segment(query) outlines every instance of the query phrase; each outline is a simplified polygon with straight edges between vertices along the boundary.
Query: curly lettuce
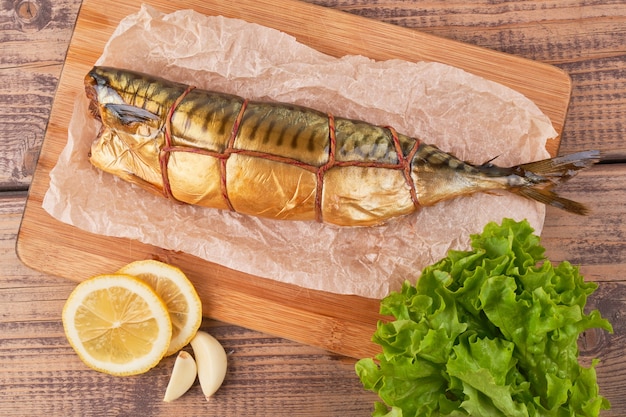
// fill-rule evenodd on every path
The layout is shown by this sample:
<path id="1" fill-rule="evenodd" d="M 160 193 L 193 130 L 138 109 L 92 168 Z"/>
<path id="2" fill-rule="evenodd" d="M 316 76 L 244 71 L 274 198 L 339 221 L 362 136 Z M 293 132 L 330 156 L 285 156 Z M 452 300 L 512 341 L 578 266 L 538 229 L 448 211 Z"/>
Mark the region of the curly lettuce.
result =
<path id="1" fill-rule="evenodd" d="M 584 311 L 587 298 L 598 286 L 594 283 L 584 281 L 577 268 L 565 261 L 555 267 L 544 256 L 544 249 L 528 222 L 505 219 L 501 225 L 489 223 L 481 234 L 471 235 L 472 251 L 450 251 L 447 257 L 424 269 L 416 285 L 405 282 L 400 292 L 393 292 L 381 301 L 381 314 L 394 316 L 395 320 L 379 323 L 372 340 L 383 348 L 375 359 L 365 358 L 357 362 L 356 371 L 364 387 L 377 393 L 383 402 L 376 402 L 372 416 L 377 417 L 510 416 L 596 416 L 611 404 L 599 394 L 595 370 L 597 359 L 587 369 L 579 364 L 577 340 L 581 332 L 595 327 L 612 332 L 612 325 L 595 310 L 586 315 Z"/>

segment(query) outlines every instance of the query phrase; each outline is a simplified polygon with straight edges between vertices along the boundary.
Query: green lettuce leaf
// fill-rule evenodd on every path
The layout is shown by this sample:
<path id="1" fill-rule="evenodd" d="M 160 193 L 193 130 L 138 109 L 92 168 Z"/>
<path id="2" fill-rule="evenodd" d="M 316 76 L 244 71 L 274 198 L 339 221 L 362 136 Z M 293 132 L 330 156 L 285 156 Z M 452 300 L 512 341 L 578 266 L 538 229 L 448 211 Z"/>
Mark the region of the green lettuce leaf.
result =
<path id="1" fill-rule="evenodd" d="M 406 281 L 399 292 L 393 292 L 381 301 L 381 314 L 394 316 L 395 320 L 378 324 L 373 340 L 382 347 L 382 352 L 374 358 L 364 358 L 357 362 L 356 371 L 366 389 L 377 392 L 382 401 L 375 404 L 373 417 L 501 416 L 597 416 L 601 409 L 609 409 L 609 402 L 599 394 L 595 370 L 596 360 L 587 369 L 578 363 L 577 340 L 581 332 L 595 327 L 612 332 L 612 326 L 595 310 L 586 315 L 584 311 L 587 298 L 597 287 L 595 283 L 584 281 L 577 268 L 565 261 L 555 267 L 544 256 L 545 250 L 527 221 L 504 219 L 501 225 L 489 223 L 481 234 L 472 235 L 472 251 L 450 251 L 447 257 L 425 268 L 415 287 Z"/>

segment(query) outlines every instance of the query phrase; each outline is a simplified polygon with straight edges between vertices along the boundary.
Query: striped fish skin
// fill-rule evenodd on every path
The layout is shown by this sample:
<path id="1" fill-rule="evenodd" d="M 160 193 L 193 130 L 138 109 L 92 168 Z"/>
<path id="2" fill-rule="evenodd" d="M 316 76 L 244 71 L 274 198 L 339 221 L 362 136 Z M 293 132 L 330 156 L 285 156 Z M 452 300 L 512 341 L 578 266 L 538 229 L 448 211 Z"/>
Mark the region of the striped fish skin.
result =
<path id="1" fill-rule="evenodd" d="M 579 213 L 585 210 L 583 206 L 558 197 L 549 188 L 566 174 L 597 162 L 598 154 L 592 151 L 566 161 L 536 165 L 540 172 L 530 172 L 523 166 L 503 168 L 488 164 L 477 166 L 465 162 L 433 146 L 397 132 L 391 127 L 376 126 L 362 121 L 346 119 L 292 104 L 250 101 L 237 96 L 198 89 L 145 74 L 109 67 L 94 67 L 85 77 L 86 93 L 90 100 L 90 112 L 103 123 L 98 139 L 93 142 L 90 159 L 93 165 L 149 190 L 181 202 L 282 220 L 315 220 L 342 226 L 368 226 L 377 225 L 447 199 L 483 191 L 507 190 Z"/>

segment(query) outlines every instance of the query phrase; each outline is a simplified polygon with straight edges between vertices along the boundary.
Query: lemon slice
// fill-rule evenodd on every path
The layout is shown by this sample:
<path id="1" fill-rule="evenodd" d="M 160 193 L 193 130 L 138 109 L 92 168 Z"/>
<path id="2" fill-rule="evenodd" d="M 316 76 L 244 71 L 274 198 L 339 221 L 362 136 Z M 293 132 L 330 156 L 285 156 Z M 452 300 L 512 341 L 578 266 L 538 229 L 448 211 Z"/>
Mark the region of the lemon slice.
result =
<path id="1" fill-rule="evenodd" d="M 172 325 L 172 339 L 165 356 L 171 355 L 177 352 L 190 342 L 200 327 L 202 319 L 202 305 L 199 297 L 193 285 L 182 271 L 177 267 L 155 260 L 139 260 L 131 263 L 121 268 L 117 273 L 132 275 L 146 282 L 164 301 L 169 312 Z"/>
<path id="2" fill-rule="evenodd" d="M 95 370 L 114 375 L 132 375 L 145 372 L 157 365 L 166 352 L 171 339 L 172 327 L 166 306 L 157 294 L 144 282 L 134 277 L 126 275 L 100 275 L 80 283 L 70 295 L 63 309 L 62 320 L 67 339 L 84 363 Z"/>

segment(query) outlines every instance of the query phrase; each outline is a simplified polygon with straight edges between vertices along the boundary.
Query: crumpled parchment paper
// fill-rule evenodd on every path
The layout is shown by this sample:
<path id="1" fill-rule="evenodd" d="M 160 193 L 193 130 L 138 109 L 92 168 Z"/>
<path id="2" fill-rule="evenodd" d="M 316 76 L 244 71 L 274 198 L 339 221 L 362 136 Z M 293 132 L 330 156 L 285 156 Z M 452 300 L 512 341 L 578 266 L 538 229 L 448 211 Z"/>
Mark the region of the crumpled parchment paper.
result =
<path id="1" fill-rule="evenodd" d="M 252 99 L 277 100 L 305 105 L 342 116 L 395 127 L 399 131 L 431 143 L 466 160 L 479 164 L 496 157 L 495 163 L 506 166 L 546 158 L 545 142 L 557 135 L 550 122 L 530 100 L 508 88 L 443 64 L 393 60 L 379 63 L 362 56 L 330 57 L 297 42 L 292 36 L 259 25 L 222 17 L 208 17 L 187 9 L 167 15 L 145 6 L 119 23 L 97 64 L 143 71 L 200 87 L 235 94 Z M 342 228 L 310 222 L 275 221 L 193 206 L 180 205 L 151 194 L 90 166 L 87 154 L 100 126 L 88 115 L 86 97 L 77 97 L 65 148 L 50 175 L 51 179 L 42 207 L 57 219 L 97 234 L 130 238 L 171 250 L 182 251 L 234 269 L 312 289 L 379 298 L 398 288 L 405 279 L 416 281 L 422 268 L 444 257 L 449 249 L 468 249 L 470 233 L 479 233 L 488 221 L 500 221 L 505 217 L 520 220 L 526 218 L 540 234 L 546 209 L 541 205 L 510 194 L 480 194 L 442 203 L 377 228 Z"/>

